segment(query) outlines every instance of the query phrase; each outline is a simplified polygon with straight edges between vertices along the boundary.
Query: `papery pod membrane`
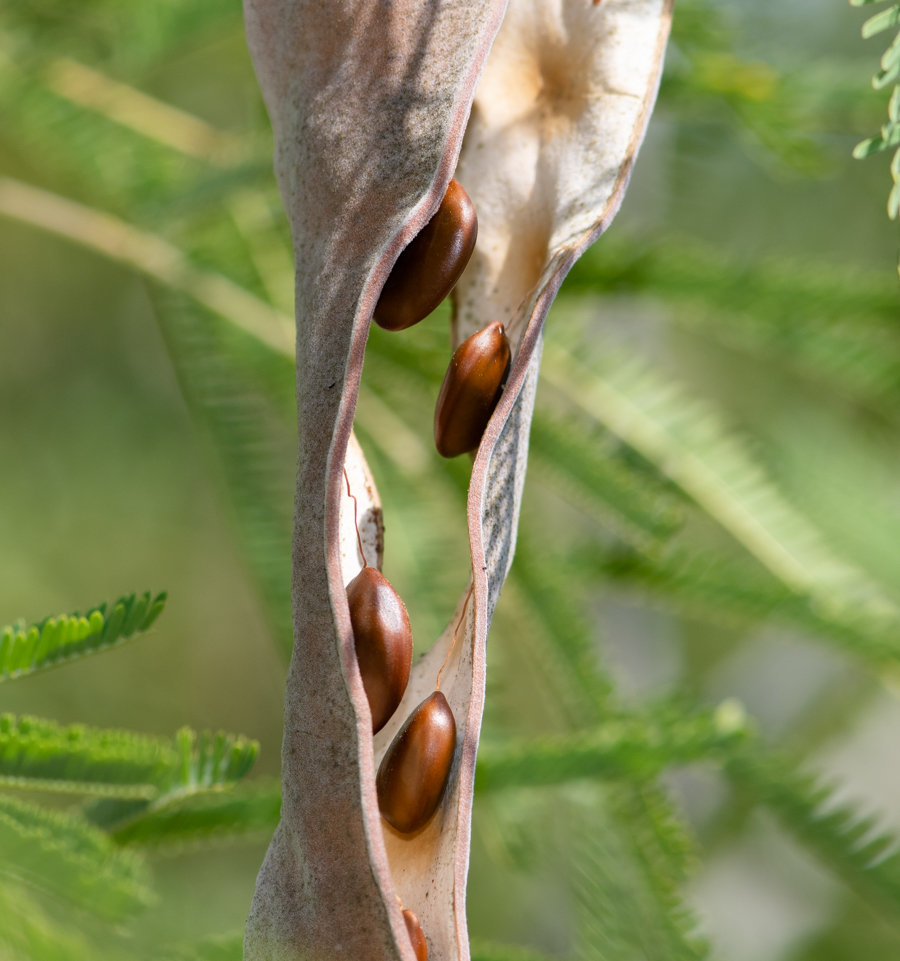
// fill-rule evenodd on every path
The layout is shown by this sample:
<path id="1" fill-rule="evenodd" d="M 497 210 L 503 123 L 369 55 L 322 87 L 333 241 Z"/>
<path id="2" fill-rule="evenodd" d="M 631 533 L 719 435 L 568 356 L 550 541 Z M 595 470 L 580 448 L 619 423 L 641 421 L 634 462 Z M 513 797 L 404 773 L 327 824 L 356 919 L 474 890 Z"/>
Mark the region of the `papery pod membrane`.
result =
<path id="1" fill-rule="evenodd" d="M 498 0 L 343 0 L 326 4 L 297 0 L 244 0 L 250 49 L 275 131 L 275 167 L 293 235 L 297 273 L 297 373 L 299 464 L 293 548 L 294 649 L 286 688 L 282 817 L 258 879 L 245 937 L 247 959 L 415 959 L 398 901 L 417 914 L 428 941 L 430 961 L 468 960 L 465 901 L 475 757 L 484 699 L 486 641 L 490 619 L 512 558 L 538 370 L 542 324 L 557 289 L 574 260 L 608 225 L 619 206 L 655 97 L 670 20 L 670 0 L 512 0 L 507 12 Z M 416 666 L 400 709 L 373 741 L 367 700 L 357 668 L 344 587 L 362 564 L 348 542 L 343 471 L 368 331 L 378 294 L 398 254 L 433 215 L 454 172 L 475 202 L 479 218 L 479 245 L 456 291 L 455 344 L 493 319 L 505 322 L 516 354 L 508 383 L 474 463 L 467 505 L 474 590 L 467 606 L 462 597 L 448 629 Z M 434 818 L 412 839 L 396 835 L 379 817 L 374 775 L 383 753 L 413 707 L 430 694 L 464 611 L 454 652 L 440 684 L 457 719 L 458 745 L 448 789 Z"/>

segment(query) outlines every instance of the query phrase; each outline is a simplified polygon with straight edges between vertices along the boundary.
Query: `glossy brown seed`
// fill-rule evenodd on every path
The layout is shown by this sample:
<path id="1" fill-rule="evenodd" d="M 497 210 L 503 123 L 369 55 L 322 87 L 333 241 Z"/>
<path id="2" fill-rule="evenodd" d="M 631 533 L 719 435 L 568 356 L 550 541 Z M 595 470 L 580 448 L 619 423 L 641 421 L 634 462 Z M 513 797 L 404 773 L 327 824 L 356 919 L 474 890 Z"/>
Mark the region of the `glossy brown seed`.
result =
<path id="1" fill-rule="evenodd" d="M 364 567 L 348 586 L 347 595 L 359 669 L 372 713 L 373 733 L 377 733 L 393 715 L 402 698 L 409 680 L 413 649 L 412 633 L 408 613 L 402 600 L 386 578 L 374 567 Z"/>
<path id="2" fill-rule="evenodd" d="M 448 780 L 456 743 L 456 724 L 448 703 L 442 692 L 436 690 L 413 711 L 390 745 L 381 763 L 376 781 L 380 809 L 385 820 L 400 833 L 409 834 L 418 830 L 432 817 L 440 802 Z"/>
<path id="3" fill-rule="evenodd" d="M 428 953 L 427 942 L 419 921 L 415 913 L 408 909 L 404 909 L 402 912 L 417 961 L 427 961 L 428 957 Z"/>
<path id="4" fill-rule="evenodd" d="M 437 450 L 443 456 L 449 458 L 477 449 L 489 420 L 499 400 L 510 366 L 511 348 L 503 326 L 500 322 L 494 322 L 464 341 L 454 353 L 442 384 L 435 411 L 434 434 Z"/>
<path id="5" fill-rule="evenodd" d="M 446 298 L 460 277 L 474 249 L 477 233 L 477 215 L 469 196 L 457 181 L 451 180 L 446 193 L 435 215 L 403 251 L 394 266 L 382 291 L 373 318 L 382 328 L 393 331 L 403 330 L 423 320 Z"/>

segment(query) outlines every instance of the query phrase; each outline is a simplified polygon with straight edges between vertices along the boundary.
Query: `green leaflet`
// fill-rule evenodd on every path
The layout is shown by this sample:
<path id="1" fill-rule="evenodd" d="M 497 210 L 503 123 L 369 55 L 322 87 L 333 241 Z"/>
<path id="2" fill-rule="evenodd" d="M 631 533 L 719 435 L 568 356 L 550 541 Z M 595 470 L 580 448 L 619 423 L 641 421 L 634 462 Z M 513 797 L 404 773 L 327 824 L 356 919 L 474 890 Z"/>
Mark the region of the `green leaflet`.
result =
<path id="1" fill-rule="evenodd" d="M 637 361 L 618 358 L 614 367 L 608 360 L 602 373 L 588 370 L 565 351 L 549 343 L 545 351 L 544 377 L 575 407 L 587 413 L 626 442 L 684 490 L 697 505 L 750 552 L 793 592 L 811 597 L 819 614 L 839 624 L 861 624 L 875 634 L 900 624 L 900 612 L 878 584 L 832 551 L 815 527 L 787 502 L 741 441 L 726 428 L 714 408 L 687 396 L 682 389 Z"/>
<path id="2" fill-rule="evenodd" d="M 152 599 L 149 591 L 139 597 L 134 594 L 120 598 L 108 608 L 106 603 L 89 610 L 83 615 L 77 612 L 55 618 L 49 617 L 28 627 L 22 622 L 0 629 L 0 682 L 29 675 L 87 655 L 110 649 L 148 630 L 164 608 L 167 595 L 164 591 Z"/>
<path id="3" fill-rule="evenodd" d="M 296 457 L 295 432 L 284 412 L 293 393 L 293 368 L 290 362 L 193 303 L 171 292 L 155 291 L 154 302 L 183 391 L 208 440 L 223 477 L 238 537 L 263 599 L 283 655 L 288 659 L 293 643 L 290 591 L 290 545 L 293 503 L 293 474 Z"/>
<path id="4" fill-rule="evenodd" d="M 722 756 L 746 736 L 742 709 L 733 702 L 724 702 L 716 712 L 693 717 L 679 712 L 666 713 L 658 719 L 629 716 L 610 719 L 595 730 L 557 737 L 499 744 L 485 744 L 480 748 L 475 790 L 485 792 L 511 787 L 551 785 L 592 778 L 613 779 L 625 777 L 640 780 L 653 778 L 667 766 Z"/>
<path id="5" fill-rule="evenodd" d="M 26 958 L 30 961 L 99 961 L 103 956 L 94 945 L 90 945 L 79 930 L 75 927 L 65 927 L 45 912 L 23 885 L 17 882 L 0 882 L 0 952 L 5 957 Z"/>
<path id="6" fill-rule="evenodd" d="M 79 818 L 48 811 L 0 796 L 0 850 L 3 854 L 0 870 L 6 876 L 51 892 L 108 918 L 121 918 L 151 903 L 152 895 L 148 888 L 146 869 L 133 854 L 117 851 L 109 838 Z"/>
<path id="7" fill-rule="evenodd" d="M 682 521 L 680 506 L 669 490 L 647 471 L 640 471 L 612 452 L 603 451 L 603 438 L 592 437 L 586 443 L 584 430 L 577 430 L 568 419 L 561 417 L 546 406 L 538 404 L 532 425 L 529 452 L 533 467 L 540 478 L 569 501 L 594 516 L 624 540 L 644 551 L 652 551 L 676 532 Z"/>
<path id="8" fill-rule="evenodd" d="M 551 555 L 531 544 L 529 515 L 523 510 L 515 555 L 508 582 L 516 592 L 516 600 L 534 626 L 524 637 L 524 643 L 530 643 L 547 685 L 557 700 L 569 725 L 575 728 L 590 727 L 599 721 L 610 699 L 612 684 L 603 673 L 596 653 L 593 635 L 578 605 L 571 603 L 582 572 L 576 569 L 568 558 Z"/>
<path id="9" fill-rule="evenodd" d="M 281 797 L 280 785 L 276 782 L 264 782 L 238 786 L 232 791 L 221 793 L 202 793 L 182 798 L 161 809 L 147 809 L 123 826 L 112 830 L 111 835 L 117 844 L 151 846 L 188 844 L 254 833 L 271 833 L 280 819 Z"/>
<path id="10" fill-rule="evenodd" d="M 725 761 L 725 772 L 755 800 L 770 809 L 788 830 L 869 905 L 877 908 L 895 925 L 900 924 L 900 852 L 897 847 L 897 838 L 876 830 L 875 820 L 844 804 L 835 804 L 832 790 L 813 774 L 805 773 L 794 760 L 777 754 L 768 755 L 749 748 L 737 751 Z"/>
<path id="11" fill-rule="evenodd" d="M 154 799 L 174 793 L 188 793 L 224 787 L 242 778 L 251 767 L 258 752 L 257 742 L 222 733 L 194 732 L 187 728 L 180 730 L 173 742 L 126 732 L 92 729 L 82 725 L 60 726 L 51 721 L 7 714 L 0 717 L 0 786 L 95 796 L 127 802 Z"/>
<path id="12" fill-rule="evenodd" d="M 867 661 L 874 670 L 880 671 L 900 658 L 900 646 L 895 631 L 872 629 L 866 620 L 836 620 L 827 616 L 811 596 L 795 593 L 768 572 L 748 560 L 709 551 L 680 549 L 652 558 L 622 551 L 581 553 L 581 558 L 586 567 L 621 582 L 639 586 L 655 599 L 666 601 L 693 616 L 725 624 L 746 624 L 767 620 L 788 624 L 830 641 L 840 648 Z"/>
<path id="13" fill-rule="evenodd" d="M 70 793 L 109 795 L 138 798 L 155 796 L 158 791 L 156 785 L 166 782 L 178 765 L 178 756 L 170 743 L 124 731 L 95 730 L 82 725 L 60 726 L 50 721 L 8 714 L 0 716 L 0 787 L 10 786 Z"/>
<path id="14" fill-rule="evenodd" d="M 212 733 L 208 731 L 197 733 L 186 727 L 176 734 L 174 745 L 174 763 L 157 786 L 158 790 L 152 800 L 137 800 L 101 798 L 91 803 L 85 813 L 91 822 L 107 830 L 116 830 L 149 813 L 158 812 L 186 797 L 211 791 L 226 790 L 248 773 L 258 755 L 259 747 L 258 742 L 220 732 Z"/>
<path id="15" fill-rule="evenodd" d="M 888 108 L 888 122 L 882 126 L 880 134 L 859 143 L 852 153 L 855 158 L 862 159 L 884 150 L 897 148 L 900 143 L 900 86 L 897 82 L 900 77 L 900 33 L 897 33 L 881 58 L 880 64 L 881 68 L 872 79 L 872 85 L 877 91 L 894 85 Z M 900 5 L 895 4 L 870 17 L 862 26 L 862 37 L 867 39 L 900 24 Z M 894 184 L 888 199 L 888 214 L 891 219 L 896 219 L 900 210 L 900 150 L 896 150 L 891 165 L 891 173 Z M 851 0 L 851 5 L 860 6 L 859 0 Z"/>
<path id="16" fill-rule="evenodd" d="M 652 958 L 656 961 L 695 961 L 706 956 L 705 946 L 692 935 L 696 924 L 673 893 L 672 879 L 660 869 L 668 858 L 653 830 L 647 830 L 646 812 L 640 810 L 640 790 L 627 786 L 602 788 L 585 785 L 565 790 L 562 801 L 573 858 L 570 881 L 577 908 L 578 958 L 608 961 L 631 961 L 635 958 Z"/>
<path id="17" fill-rule="evenodd" d="M 802 373 L 889 413 L 895 409 L 900 395 L 900 336 L 895 321 L 898 304 L 896 282 L 881 272 L 771 260 L 743 262 L 688 238 L 616 237 L 595 246 L 576 264 L 563 289 L 570 294 L 623 293 L 655 295 L 673 307 L 673 321 L 731 348 L 761 356 L 780 366 L 789 364 Z"/>

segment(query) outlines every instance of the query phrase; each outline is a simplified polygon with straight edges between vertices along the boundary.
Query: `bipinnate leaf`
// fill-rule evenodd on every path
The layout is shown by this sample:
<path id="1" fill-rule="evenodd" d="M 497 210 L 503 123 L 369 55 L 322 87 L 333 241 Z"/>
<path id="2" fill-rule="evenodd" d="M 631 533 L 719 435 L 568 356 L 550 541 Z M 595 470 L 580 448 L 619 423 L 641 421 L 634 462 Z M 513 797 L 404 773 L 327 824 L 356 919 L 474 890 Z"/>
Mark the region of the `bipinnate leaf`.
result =
<path id="1" fill-rule="evenodd" d="M 504 11 L 502 0 L 438 0 L 427 6 L 405 0 L 386 11 L 373 1 L 322 6 L 306 0 L 245 0 L 249 46 L 275 132 L 275 167 L 292 231 L 296 258 L 299 463 L 293 543 L 294 647 L 286 694 L 282 818 L 258 879 L 244 944 L 247 960 L 343 955 L 362 961 L 413 960 L 397 898 L 419 915 L 433 961 L 465 961 L 469 955 L 464 909 L 475 757 L 483 706 L 486 638 L 495 604 L 512 560 L 538 370 L 543 319 L 568 268 L 612 220 L 621 201 L 657 90 L 671 14 L 669 0 L 606 0 L 597 6 L 578 0 L 516 0 Z M 460 156 L 456 175 L 475 201 L 482 239 L 458 289 L 454 342 L 498 319 L 507 324 L 515 355 L 506 389 L 482 439 L 469 485 L 467 514 L 472 568 L 472 603 L 461 599 L 446 631 L 417 665 L 396 715 L 372 742 L 370 716 L 356 661 L 344 587 L 359 560 L 342 549 L 343 472 L 368 329 L 379 293 L 399 253 L 429 220 L 446 190 Z M 373 775 L 382 755 L 412 708 L 429 695 L 452 647 L 441 686 L 455 718 L 459 741 L 446 792 L 435 815 L 412 839 L 394 834 L 380 819 Z M 353 904 L 353 924 L 334 924 Z"/>
<path id="2" fill-rule="evenodd" d="M 110 649 L 136 637 L 150 628 L 164 608 L 167 596 L 164 591 L 153 598 L 149 591 L 139 597 L 134 594 L 120 598 L 111 605 L 104 603 L 85 612 L 46 618 L 28 627 L 22 622 L 0 629 L 0 682 L 29 675 L 87 655 Z"/>
<path id="3" fill-rule="evenodd" d="M 599 370 L 589 368 L 563 349 L 555 346 L 547 364 L 547 378 L 568 401 L 616 434 L 678 485 L 700 508 L 738 541 L 795 595 L 808 597 L 822 617 L 837 624 L 861 629 L 874 636 L 895 630 L 900 622 L 900 609 L 884 588 L 867 573 L 833 550 L 816 526 L 788 501 L 740 437 L 728 428 L 716 409 L 687 395 L 681 388 L 634 358 L 607 359 Z"/>
<path id="4" fill-rule="evenodd" d="M 25 716 L 17 718 L 9 713 L 0 716 L 0 786 L 128 799 L 152 798 L 159 793 L 158 784 L 166 782 L 177 765 L 177 755 L 168 742 L 123 731 L 97 730 L 81 725 L 60 726 L 51 721 Z"/>
<path id="5" fill-rule="evenodd" d="M 160 809 L 150 807 L 120 827 L 111 828 L 111 835 L 118 844 L 153 847 L 180 846 L 250 834 L 271 834 L 279 822 L 281 807 L 281 789 L 277 782 L 262 781 L 236 787 L 232 790 L 199 793 L 183 797 Z"/>
<path id="6" fill-rule="evenodd" d="M 866 903 L 880 911 L 894 925 L 900 924 L 900 856 L 897 837 L 879 826 L 879 818 L 864 813 L 841 797 L 836 785 L 829 784 L 814 773 L 799 768 L 794 758 L 761 750 L 751 742 L 737 750 L 725 760 L 724 770 L 734 782 L 746 791 L 753 800 L 766 806 L 789 832 Z"/>
<path id="7" fill-rule="evenodd" d="M 173 741 L 145 736 L 125 731 L 92 729 L 81 724 L 62 726 L 50 720 L 7 714 L 0 716 L 0 787 L 85 795 L 100 798 L 91 810 L 92 820 L 107 827 L 119 819 L 121 811 L 143 811 L 149 804 L 155 811 L 181 797 L 230 787 L 250 770 L 258 753 L 258 742 L 221 732 L 194 732 L 187 727 L 179 731 Z"/>
<path id="8" fill-rule="evenodd" d="M 673 712 L 659 718 L 623 717 L 610 720 L 594 730 L 565 736 L 494 745 L 486 743 L 480 750 L 477 772 L 476 791 L 484 792 L 511 787 L 550 785 L 591 778 L 631 778 L 642 781 L 652 778 L 667 766 L 727 755 L 746 735 L 742 713 L 733 721 L 734 703 L 726 701 L 713 713 L 688 716 Z"/>
<path id="9" fill-rule="evenodd" d="M 186 727 L 178 731 L 168 754 L 169 766 L 160 773 L 150 796 L 151 800 L 135 800 L 121 799 L 112 794 L 96 801 L 87 809 L 87 815 L 93 823 L 108 830 L 118 830 L 150 814 L 162 811 L 186 798 L 203 793 L 226 790 L 246 775 L 253 766 L 259 751 L 259 742 L 221 732 L 204 731 L 197 733 Z"/>

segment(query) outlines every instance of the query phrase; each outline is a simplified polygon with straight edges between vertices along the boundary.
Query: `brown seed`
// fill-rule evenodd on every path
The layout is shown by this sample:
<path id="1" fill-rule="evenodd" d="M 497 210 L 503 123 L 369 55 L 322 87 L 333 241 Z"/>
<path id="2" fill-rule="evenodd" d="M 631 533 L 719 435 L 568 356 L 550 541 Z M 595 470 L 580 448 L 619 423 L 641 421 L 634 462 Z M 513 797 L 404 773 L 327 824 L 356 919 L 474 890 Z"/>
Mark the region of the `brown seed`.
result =
<path id="1" fill-rule="evenodd" d="M 477 449 L 489 420 L 499 400 L 510 367 L 511 348 L 503 326 L 500 322 L 494 322 L 465 340 L 454 353 L 442 384 L 435 411 L 434 434 L 437 450 L 443 456 L 449 458 Z"/>
<path id="2" fill-rule="evenodd" d="M 431 818 L 440 802 L 448 780 L 456 743 L 456 724 L 450 707 L 442 692 L 436 690 L 414 710 L 396 736 L 382 759 L 376 781 L 380 810 L 390 825 L 403 834 L 414 833 Z"/>
<path id="3" fill-rule="evenodd" d="M 359 669 L 372 713 L 373 733 L 377 733 L 393 715 L 402 698 L 409 680 L 413 649 L 412 633 L 408 614 L 402 600 L 386 578 L 374 567 L 365 567 L 347 586 L 347 596 Z"/>
<path id="4" fill-rule="evenodd" d="M 419 921 L 415 913 L 408 909 L 404 909 L 402 913 L 405 920 L 408 932 L 417 961 L 427 961 L 428 957 L 428 953 L 427 942 Z"/>
<path id="5" fill-rule="evenodd" d="M 460 277 L 473 252 L 477 234 L 477 217 L 471 200 L 457 180 L 451 180 L 446 193 L 435 215 L 399 256 L 382 291 L 374 312 L 375 322 L 384 329 L 398 331 L 412 326 L 427 317 L 448 295 Z"/>

